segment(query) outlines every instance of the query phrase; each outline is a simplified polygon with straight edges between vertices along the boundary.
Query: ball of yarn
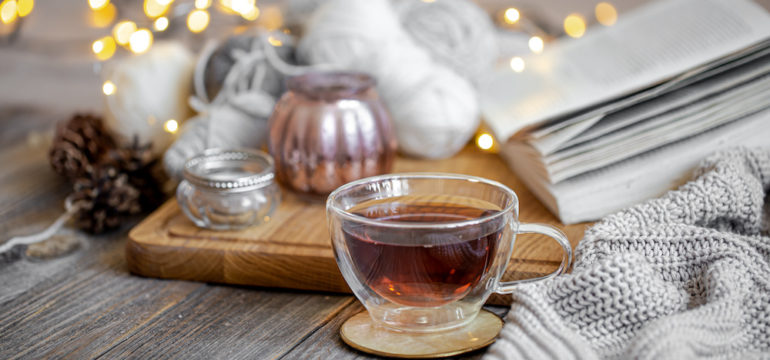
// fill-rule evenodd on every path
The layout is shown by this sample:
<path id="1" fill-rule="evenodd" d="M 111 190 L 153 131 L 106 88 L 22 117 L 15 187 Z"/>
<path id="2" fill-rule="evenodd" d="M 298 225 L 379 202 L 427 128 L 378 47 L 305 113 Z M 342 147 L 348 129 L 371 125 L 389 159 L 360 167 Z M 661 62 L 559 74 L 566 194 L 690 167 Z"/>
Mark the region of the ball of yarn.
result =
<path id="1" fill-rule="evenodd" d="M 179 137 L 165 153 L 163 159 L 164 168 L 169 175 L 177 179 L 181 178 L 183 166 L 186 160 L 210 148 L 258 148 L 266 142 L 267 132 L 267 121 L 278 97 L 283 91 L 286 73 L 291 72 L 287 62 L 292 62 L 293 52 L 290 38 L 279 34 L 272 35 L 279 37 L 284 45 L 280 47 L 274 47 L 264 38 L 264 34 L 233 36 L 220 43 L 210 43 L 202 53 L 195 68 L 194 83 L 196 96 L 190 99 L 191 105 L 199 111 L 199 115 L 189 120 L 181 130 Z"/>
<path id="2" fill-rule="evenodd" d="M 497 57 L 497 47 L 496 36 L 493 23 L 488 14 L 474 3 L 467 0 L 445 0 L 430 2 L 407 0 L 396 0 L 394 5 L 402 25 L 416 43 L 429 51 L 434 59 L 450 67 L 459 74 L 474 82 L 482 73 L 492 68 Z"/>
<path id="3" fill-rule="evenodd" d="M 386 0 L 332 0 L 321 6 L 306 24 L 305 33 L 298 46 L 298 57 L 312 64 L 332 64 L 343 69 L 368 73 L 377 79 L 379 92 L 392 114 L 400 150 L 411 155 L 432 158 L 448 157 L 459 151 L 473 134 L 479 123 L 478 103 L 474 89 L 469 82 L 446 66 L 433 60 L 428 51 L 417 45 L 403 28 L 391 4 Z"/>
<path id="4" fill-rule="evenodd" d="M 175 42 L 157 43 L 147 53 L 119 60 L 106 67 L 102 74 L 103 80 L 112 82 L 115 87 L 114 93 L 105 96 L 105 125 L 119 142 L 130 143 L 136 138 L 143 144 L 152 143 L 152 153 L 159 156 L 174 139 L 174 135 L 164 130 L 164 124 L 169 118 L 180 122 L 188 118 L 191 113 L 187 103 L 190 92 L 194 61 L 193 57 L 185 47 Z"/>

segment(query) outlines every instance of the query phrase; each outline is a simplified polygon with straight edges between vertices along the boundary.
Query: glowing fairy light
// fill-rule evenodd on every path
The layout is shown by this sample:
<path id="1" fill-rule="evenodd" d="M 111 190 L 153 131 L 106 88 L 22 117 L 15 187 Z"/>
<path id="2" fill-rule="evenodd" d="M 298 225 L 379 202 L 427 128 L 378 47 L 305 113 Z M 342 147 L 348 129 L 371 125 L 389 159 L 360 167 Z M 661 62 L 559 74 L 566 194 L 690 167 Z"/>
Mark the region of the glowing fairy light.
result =
<path id="1" fill-rule="evenodd" d="M 523 58 L 517 56 L 510 59 L 510 66 L 513 71 L 518 73 L 524 71 L 525 67 L 525 62 Z"/>
<path id="2" fill-rule="evenodd" d="M 483 133 L 477 137 L 476 142 L 478 147 L 484 150 L 488 150 L 492 148 L 494 145 L 494 141 L 493 137 L 489 134 L 487 133 Z"/>
<path id="3" fill-rule="evenodd" d="M 18 9 L 16 0 L 4 0 L 0 5 L 0 21 L 4 24 L 9 24 L 16 20 L 18 13 Z"/>
<path id="4" fill-rule="evenodd" d="M 570 14 L 565 18 L 564 23 L 564 29 L 566 34 L 571 37 L 576 38 L 582 37 L 584 35 L 586 28 L 586 23 L 584 19 L 581 15 L 577 14 Z"/>
<path id="5" fill-rule="evenodd" d="M 504 21 L 509 24 L 514 24 L 519 21 L 520 17 L 520 12 L 515 8 L 509 8 L 505 10 L 504 15 Z"/>
<path id="6" fill-rule="evenodd" d="M 247 20 L 251 21 L 255 20 L 259 17 L 260 13 L 260 11 L 256 6 L 252 8 L 249 12 L 241 14 L 242 17 Z"/>
<path id="7" fill-rule="evenodd" d="M 153 24 L 153 28 L 157 31 L 163 31 L 167 29 L 169 25 L 169 21 L 168 18 L 164 17 L 160 17 L 155 20 Z"/>
<path id="8" fill-rule="evenodd" d="M 144 0 L 144 11 L 146 15 L 151 18 L 156 18 L 165 14 L 169 7 L 172 1 L 160 0 Z"/>
<path id="9" fill-rule="evenodd" d="M 99 10 L 105 8 L 111 2 L 108 0 L 88 0 L 89 7 L 93 10 Z"/>
<path id="10" fill-rule="evenodd" d="M 613 5 L 609 3 L 605 2 L 601 2 L 596 5 L 595 10 L 595 14 L 597 21 L 601 24 L 605 26 L 610 26 L 615 24 L 617 20 L 618 15 L 617 11 Z"/>
<path id="11" fill-rule="evenodd" d="M 132 52 L 139 54 L 146 52 L 152 44 L 153 40 L 153 36 L 151 32 L 147 29 L 139 29 L 130 36 L 129 43 L 129 47 Z"/>
<path id="12" fill-rule="evenodd" d="M 269 36 L 268 38 L 268 42 L 273 46 L 278 47 L 282 46 L 283 44 L 281 40 L 273 36 Z"/>
<path id="13" fill-rule="evenodd" d="M 172 133 L 172 134 L 177 132 L 178 128 L 178 123 L 177 121 L 173 119 L 168 119 L 164 124 L 164 130 L 167 132 Z"/>
<path id="14" fill-rule="evenodd" d="M 116 44 L 114 39 L 110 36 L 106 36 L 92 43 L 92 50 L 93 52 L 99 60 L 106 60 L 113 56 L 115 52 L 116 48 Z"/>
<path id="15" fill-rule="evenodd" d="M 117 13 L 117 9 L 113 3 L 107 3 L 107 5 L 99 9 L 92 11 L 89 18 L 90 25 L 99 28 L 103 28 L 108 26 L 112 23 L 115 18 Z"/>
<path id="16" fill-rule="evenodd" d="M 132 21 L 122 21 L 113 26 L 113 35 L 116 42 L 120 45 L 126 45 L 129 43 L 131 35 L 136 32 L 137 28 L 136 24 Z"/>
<path id="17" fill-rule="evenodd" d="M 105 95 L 109 96 L 115 93 L 116 89 L 116 88 L 115 84 L 111 81 L 107 80 L 108 81 L 105 81 L 102 87 L 102 90 Z"/>
<path id="18" fill-rule="evenodd" d="M 208 12 L 205 10 L 194 10 L 188 15 L 187 20 L 187 26 L 190 31 L 194 33 L 199 33 L 206 29 L 209 23 L 210 18 Z"/>
<path id="19" fill-rule="evenodd" d="M 537 54 L 542 53 L 542 52 L 544 48 L 544 42 L 542 38 L 538 36 L 533 36 L 528 40 L 528 45 L 531 51 Z"/>
<path id="20" fill-rule="evenodd" d="M 34 7 L 34 0 L 18 0 L 17 3 L 17 8 L 18 16 L 21 17 L 25 17 L 29 15 L 32 11 Z"/>

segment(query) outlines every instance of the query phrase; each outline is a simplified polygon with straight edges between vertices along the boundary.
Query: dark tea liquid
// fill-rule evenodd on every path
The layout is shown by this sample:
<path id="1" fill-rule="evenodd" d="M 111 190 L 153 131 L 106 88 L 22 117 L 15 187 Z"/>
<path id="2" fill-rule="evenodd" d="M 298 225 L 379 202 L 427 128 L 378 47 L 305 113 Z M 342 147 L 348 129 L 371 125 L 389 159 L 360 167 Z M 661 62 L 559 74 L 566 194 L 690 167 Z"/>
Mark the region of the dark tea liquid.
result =
<path id="1" fill-rule="evenodd" d="M 381 296 L 395 303 L 410 306 L 439 306 L 463 297 L 475 287 L 491 267 L 501 235 L 503 223 L 502 219 L 493 224 L 476 225 L 459 230 L 429 231 L 422 229 L 396 229 L 379 226 L 344 224 L 343 229 L 354 267 L 361 275 L 368 286 Z M 410 223 L 422 222 L 441 223 L 474 219 L 498 212 L 492 204 L 470 198 L 451 196 L 406 196 L 365 202 L 348 211 L 358 215 L 377 220 Z"/>

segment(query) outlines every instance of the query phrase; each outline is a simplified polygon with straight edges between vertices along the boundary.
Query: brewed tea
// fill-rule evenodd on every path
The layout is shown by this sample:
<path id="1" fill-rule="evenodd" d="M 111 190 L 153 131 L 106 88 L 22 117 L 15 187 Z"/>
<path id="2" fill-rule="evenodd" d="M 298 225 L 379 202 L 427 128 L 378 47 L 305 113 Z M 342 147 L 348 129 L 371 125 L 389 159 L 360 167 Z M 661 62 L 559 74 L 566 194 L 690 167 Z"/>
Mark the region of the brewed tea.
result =
<path id="1" fill-rule="evenodd" d="M 343 224 L 343 229 L 354 267 L 371 289 L 384 298 L 401 305 L 427 307 L 443 305 L 464 297 L 484 276 L 492 265 L 504 223 L 503 219 L 483 224 L 469 225 L 464 231 L 441 232 L 418 228 L 390 228 L 378 226 Z M 500 209 L 489 203 L 459 196 L 444 196 L 407 196 L 369 201 L 357 205 L 348 211 L 360 216 L 381 221 L 405 223 L 443 223 L 470 220 L 497 213 Z"/>

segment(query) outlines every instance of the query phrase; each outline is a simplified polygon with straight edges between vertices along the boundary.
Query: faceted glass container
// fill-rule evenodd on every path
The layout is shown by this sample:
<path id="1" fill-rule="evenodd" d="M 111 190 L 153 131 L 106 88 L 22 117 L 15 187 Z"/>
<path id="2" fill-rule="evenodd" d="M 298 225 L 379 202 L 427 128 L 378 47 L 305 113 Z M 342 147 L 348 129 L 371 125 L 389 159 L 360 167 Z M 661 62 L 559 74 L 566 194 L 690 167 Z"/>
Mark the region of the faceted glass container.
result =
<path id="1" fill-rule="evenodd" d="M 333 72 L 329 73 L 311 73 L 289 79 L 288 90 L 280 99 L 269 122 L 269 150 L 275 161 L 277 178 L 284 184 L 306 198 L 322 200 L 332 191 L 343 184 L 362 178 L 390 172 L 396 149 L 393 125 L 388 112 L 376 92 L 374 80 L 368 75 L 357 73 Z"/>
<path id="2" fill-rule="evenodd" d="M 274 181 L 274 166 L 271 157 L 264 152 L 247 150 L 229 150 L 211 149 L 187 161 L 185 165 L 183 175 L 184 179 L 177 188 L 177 200 L 184 214 L 199 227 L 217 230 L 227 230 L 244 228 L 268 221 L 280 202 L 280 189 Z"/>

